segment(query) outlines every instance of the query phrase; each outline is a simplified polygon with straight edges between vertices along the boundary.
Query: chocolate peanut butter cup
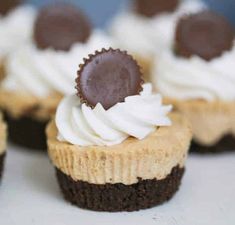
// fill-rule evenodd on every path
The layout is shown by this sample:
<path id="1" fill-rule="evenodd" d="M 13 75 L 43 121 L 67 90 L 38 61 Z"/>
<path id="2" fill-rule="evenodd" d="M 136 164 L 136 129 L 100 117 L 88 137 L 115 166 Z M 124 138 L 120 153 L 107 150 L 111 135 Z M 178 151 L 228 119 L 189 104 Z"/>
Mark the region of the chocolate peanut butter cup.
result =
<path id="1" fill-rule="evenodd" d="M 158 14 L 166 12 L 173 12 L 177 7 L 179 3 L 179 0 L 135 0 L 135 5 L 134 5 L 136 12 L 144 16 L 148 17 L 152 17 Z"/>
<path id="2" fill-rule="evenodd" d="M 68 4 L 55 4 L 53 5 L 47 6 L 41 9 L 36 20 L 35 24 L 34 37 L 38 48 L 43 49 L 48 48 L 52 48 L 58 50 L 68 51 L 73 44 L 78 42 L 82 42 L 82 43 L 86 42 L 90 35 L 91 31 L 91 25 L 89 21 L 85 15 L 76 7 L 72 5 Z"/>
<path id="3" fill-rule="evenodd" d="M 80 65 L 80 69 L 78 72 L 78 78 L 76 79 L 77 85 L 78 95 L 83 103 L 85 103 L 91 107 L 95 107 L 97 103 L 101 103 L 102 106 L 106 109 L 108 109 L 117 103 L 123 102 L 126 97 L 139 94 L 142 89 L 142 82 L 143 84 L 142 76 L 140 68 L 135 60 L 129 55 L 125 52 L 118 50 L 110 49 L 107 50 L 103 49 L 103 50 L 92 55 L 87 59 L 85 59 L 84 64 Z"/>
<path id="4" fill-rule="evenodd" d="M 203 11 L 198 13 L 185 16 L 179 20 L 176 30 L 175 45 L 176 54 L 188 58 L 193 55 L 196 55 L 208 61 L 214 58 L 219 57 L 222 53 L 231 49 L 233 45 L 234 37 L 234 30 L 233 28 L 224 17 L 219 15 L 214 12 L 210 11 Z"/>
<path id="5" fill-rule="evenodd" d="M 0 15 L 5 15 L 11 10 L 18 6 L 21 2 L 24 2 L 21 0 L 1 0 L 0 3 Z"/>

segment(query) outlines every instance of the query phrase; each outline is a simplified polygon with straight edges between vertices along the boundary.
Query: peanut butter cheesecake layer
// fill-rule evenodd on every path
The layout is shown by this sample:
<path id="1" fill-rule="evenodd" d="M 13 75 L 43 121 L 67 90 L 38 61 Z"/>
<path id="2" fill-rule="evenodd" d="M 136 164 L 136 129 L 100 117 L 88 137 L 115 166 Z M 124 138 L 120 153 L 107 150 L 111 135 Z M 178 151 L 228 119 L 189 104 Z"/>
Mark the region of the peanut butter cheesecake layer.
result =
<path id="1" fill-rule="evenodd" d="M 176 110 L 177 110 L 187 117 L 192 124 L 194 142 L 192 146 L 191 145 L 192 150 L 196 151 L 196 148 L 202 152 L 212 151 L 215 150 L 215 152 L 235 149 L 235 111 L 235 105 L 231 102 L 224 102 L 218 101 L 209 103 L 205 101 L 201 100 L 181 101 L 174 99 L 166 99 L 165 102 L 170 102 L 174 105 Z"/>

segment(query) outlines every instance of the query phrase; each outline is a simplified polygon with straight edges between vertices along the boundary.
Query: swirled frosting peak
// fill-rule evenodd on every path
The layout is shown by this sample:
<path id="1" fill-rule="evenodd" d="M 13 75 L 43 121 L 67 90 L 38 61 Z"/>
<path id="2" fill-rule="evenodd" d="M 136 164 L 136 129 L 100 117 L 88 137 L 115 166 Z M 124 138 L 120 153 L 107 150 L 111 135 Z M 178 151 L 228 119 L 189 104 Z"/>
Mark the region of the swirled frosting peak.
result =
<path id="1" fill-rule="evenodd" d="M 143 84 L 143 91 L 138 95 L 126 97 L 124 102 L 118 103 L 107 110 L 105 110 L 99 102 L 93 109 L 84 103 L 82 105 L 77 95 L 71 95 L 64 98 L 59 105 L 56 114 L 56 124 L 58 131 L 58 140 L 67 142 L 75 145 L 86 146 L 94 145 L 107 146 L 118 144 L 122 142 L 129 137 L 133 137 L 138 139 L 142 139 L 149 135 L 151 132 L 155 131 L 158 126 L 170 126 L 171 122 L 167 115 L 173 107 L 163 105 L 161 96 L 158 94 L 153 94 L 151 84 Z"/>

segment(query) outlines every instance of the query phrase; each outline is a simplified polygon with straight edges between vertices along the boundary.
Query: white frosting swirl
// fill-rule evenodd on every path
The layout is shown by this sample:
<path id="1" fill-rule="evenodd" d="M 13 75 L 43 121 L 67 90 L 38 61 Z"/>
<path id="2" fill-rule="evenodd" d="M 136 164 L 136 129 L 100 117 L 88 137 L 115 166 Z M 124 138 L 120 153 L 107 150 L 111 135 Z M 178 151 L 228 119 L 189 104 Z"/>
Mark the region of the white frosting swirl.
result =
<path id="1" fill-rule="evenodd" d="M 171 122 L 167 115 L 171 110 L 172 106 L 162 106 L 162 97 L 158 94 L 153 94 L 151 84 L 145 84 L 143 87 L 143 91 L 138 95 L 127 97 L 123 103 L 118 103 L 106 111 L 99 102 L 93 110 L 85 104 L 81 104 L 79 99 L 75 94 L 64 98 L 59 105 L 56 114 L 56 125 L 58 129 L 58 141 L 65 141 L 75 145 L 86 146 L 94 145 L 107 146 L 119 144 L 130 136 L 140 139 L 144 138 L 156 129 L 157 126 L 170 126 Z"/>
<path id="2" fill-rule="evenodd" d="M 62 94 L 72 94 L 75 92 L 74 81 L 77 75 L 78 65 L 83 62 L 83 57 L 91 53 L 104 47 L 108 48 L 113 45 L 112 41 L 100 31 L 94 31 L 87 43 L 78 43 L 73 46 L 69 52 L 60 51 L 56 51 L 52 49 L 41 50 L 36 47 L 34 43 L 23 46 L 17 51 L 9 55 L 6 68 L 7 70 L 7 76 L 2 85 L 4 89 L 11 90 L 19 90 L 27 92 L 35 96 L 42 97 L 46 97 L 52 92 L 58 92 Z"/>
<path id="3" fill-rule="evenodd" d="M 203 99 L 209 101 L 219 100 L 230 101 L 234 101 L 235 99 L 235 44 L 233 49 L 224 53 L 221 57 L 218 57 L 210 61 L 206 61 L 198 56 L 194 56 L 188 59 L 175 56 L 172 52 L 165 52 L 161 57 L 156 60 L 155 67 L 152 75 L 152 79 L 155 86 L 164 96 L 185 100 L 190 99 Z"/>
<path id="4" fill-rule="evenodd" d="M 162 13 L 152 18 L 146 18 L 136 14 L 132 12 L 123 12 L 115 18 L 113 23 L 110 27 L 110 32 L 119 45 L 121 47 L 128 50 L 133 53 L 145 56 L 156 54 L 160 54 L 163 50 L 171 48 L 173 42 L 174 32 L 177 20 L 181 16 L 186 13 L 192 12 L 196 12 L 204 8 L 205 6 L 201 1 L 197 0 L 188 0 L 183 1 L 174 13 Z"/>
<path id="5" fill-rule="evenodd" d="M 33 25 L 36 16 L 36 12 L 35 11 L 32 7 L 28 6 L 21 6 L 8 13 L 5 17 L 0 17 L 0 57 L 4 57 L 7 54 L 14 50 L 19 46 L 30 41 L 32 35 Z"/>

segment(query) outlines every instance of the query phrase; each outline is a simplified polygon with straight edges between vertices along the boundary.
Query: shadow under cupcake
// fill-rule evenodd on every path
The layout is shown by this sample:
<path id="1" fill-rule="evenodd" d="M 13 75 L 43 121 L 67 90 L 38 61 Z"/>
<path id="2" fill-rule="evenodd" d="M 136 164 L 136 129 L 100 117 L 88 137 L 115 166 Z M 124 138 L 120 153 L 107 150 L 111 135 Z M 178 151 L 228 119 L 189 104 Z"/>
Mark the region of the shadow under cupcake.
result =
<path id="1" fill-rule="evenodd" d="M 165 52 L 161 57 L 156 60 L 155 70 L 153 71 L 152 78 L 155 87 L 163 96 L 166 102 L 171 103 L 175 106 L 175 109 L 182 113 L 191 121 L 193 130 L 193 142 L 191 147 L 191 151 L 202 152 L 200 153 L 230 151 L 235 149 L 235 81 L 234 62 L 235 58 L 234 31 L 233 27 L 227 22 L 225 18 L 211 11 L 203 11 L 198 13 L 184 16 L 179 21 L 176 29 L 174 49 Z"/>
<path id="2" fill-rule="evenodd" d="M 100 211 L 131 211 L 143 209 L 155 206 L 169 200 L 179 188 L 184 171 L 185 162 L 192 135 L 190 125 L 187 120 L 177 113 L 168 114 L 172 107 L 163 105 L 161 95 L 152 93 L 152 84 L 143 84 L 140 68 L 132 57 L 125 52 L 111 49 L 107 50 L 104 49 L 85 59 L 78 72 L 77 85 L 77 95 L 71 95 L 64 98 L 58 106 L 55 119 L 51 121 L 47 128 L 48 150 L 49 156 L 56 169 L 56 173 L 61 190 L 66 200 L 82 208 Z"/>

